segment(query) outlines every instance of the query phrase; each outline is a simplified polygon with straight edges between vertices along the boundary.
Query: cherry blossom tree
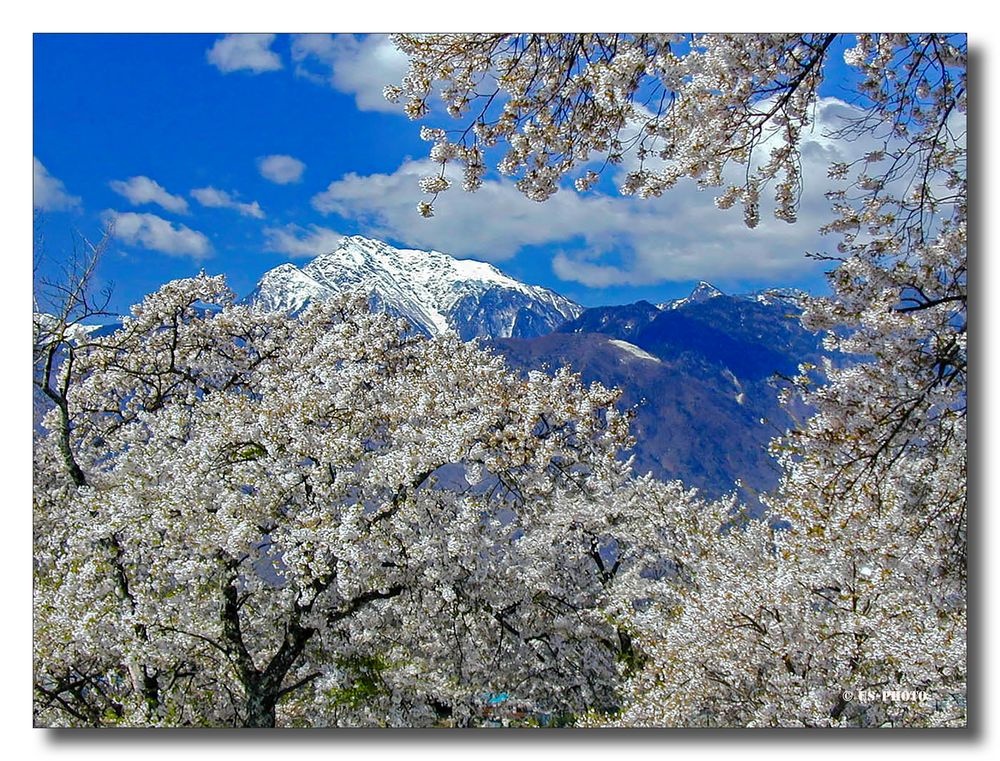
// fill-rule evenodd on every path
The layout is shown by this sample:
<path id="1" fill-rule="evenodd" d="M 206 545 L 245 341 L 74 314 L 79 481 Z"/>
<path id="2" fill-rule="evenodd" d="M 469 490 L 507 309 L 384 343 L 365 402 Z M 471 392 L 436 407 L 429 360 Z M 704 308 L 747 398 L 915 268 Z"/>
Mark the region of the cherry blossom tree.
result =
<path id="1" fill-rule="evenodd" d="M 489 697 L 506 691 L 531 711 L 561 714 L 613 708 L 620 660 L 630 652 L 628 638 L 602 610 L 616 570 L 606 545 L 623 513 L 613 495 L 629 469 L 616 455 L 628 443 L 627 418 L 613 406 L 618 393 L 582 384 L 572 373 L 514 375 L 494 356 L 455 338 L 428 340 L 411 335 L 402 321 L 371 313 L 360 297 L 312 305 L 299 319 L 235 304 L 221 276 L 170 282 L 143 301 L 115 334 L 86 340 L 57 369 L 62 402 L 49 412 L 35 450 L 35 722 L 46 725 L 411 725 L 480 722 Z"/>
<path id="2" fill-rule="evenodd" d="M 854 359 L 820 368 L 804 367 L 784 395 L 808 403 L 812 416 L 773 444 L 785 475 L 774 493 L 761 497 L 769 512 L 767 522 L 744 519 L 749 509 L 730 500 L 703 506 L 696 517 L 680 514 L 650 486 L 652 533 L 661 537 L 664 568 L 654 584 L 640 573 L 618 586 L 618 608 L 646 655 L 646 667 L 632 679 L 631 698 L 612 722 L 634 724 L 961 724 L 965 721 L 967 188 L 965 127 L 967 46 L 963 35 L 857 35 L 843 58 L 857 75 L 854 114 L 831 138 L 877 145 L 854 161 L 830 166 L 832 219 L 822 230 L 840 239 L 828 260 L 831 294 L 805 301 L 804 325 L 828 332 L 827 347 Z M 570 179 L 582 193 L 614 166 L 623 193 L 657 197 L 686 176 L 704 187 L 720 187 L 719 207 L 742 203 L 747 226 L 757 226 L 762 192 L 772 185 L 777 218 L 793 223 L 802 183 L 798 145 L 811 120 L 835 34 L 665 35 L 451 34 L 395 36 L 412 65 L 402 84 L 385 90 L 415 120 L 429 115 L 436 94 L 465 127 L 422 129 L 443 171 L 421 183 L 432 198 L 419 206 L 423 215 L 451 184 L 443 169 L 449 161 L 463 165 L 468 192 L 481 184 L 490 150 L 502 152 L 498 166 L 528 198 L 544 201 Z M 921 694 L 917 700 L 892 699 L 900 692 Z"/>
<path id="3" fill-rule="evenodd" d="M 627 416 L 615 409 L 616 394 L 563 371 L 517 378 L 499 359 L 453 338 L 424 340 L 352 298 L 312 307 L 296 320 L 236 304 L 221 277 L 170 282 L 145 300 L 113 335 L 97 338 L 70 329 L 86 290 L 66 289 L 72 308 L 54 321 L 35 320 L 38 387 L 52 402 L 35 445 L 35 722 L 47 725 L 311 725 L 476 723 L 493 695 L 507 691 L 531 711 L 586 715 L 591 723 L 632 725 L 936 725 L 964 723 L 966 594 L 966 187 L 964 38 L 930 35 L 859 35 L 845 59 L 859 72 L 858 117 L 837 135 L 880 143 L 854 163 L 831 166 L 833 218 L 825 231 L 840 238 L 830 261 L 831 295 L 806 301 L 803 319 L 855 362 L 803 368 L 786 391 L 814 413 L 773 445 L 785 473 L 777 490 L 761 497 L 766 521 L 732 497 L 708 504 L 680 485 L 633 477 L 618 454 L 628 443 Z M 499 165 L 528 197 L 544 201 L 567 179 L 583 192 L 609 167 L 626 164 L 622 192 L 653 197 L 685 177 L 721 190 L 718 205 L 742 204 L 748 226 L 759 221 L 760 195 L 773 184 L 777 217 L 794 222 L 800 184 L 798 150 L 834 40 L 833 35 L 648 35 L 398 35 L 413 67 L 401 86 L 387 90 L 415 119 L 426 115 L 436 90 L 455 117 L 474 116 L 458 133 L 425 128 L 435 160 L 463 164 L 467 191 L 481 184 L 490 150 L 507 146 Z M 434 198 L 451 184 L 443 170 L 421 184 Z M 913 699 L 871 698 L 884 691 L 920 695 Z"/>

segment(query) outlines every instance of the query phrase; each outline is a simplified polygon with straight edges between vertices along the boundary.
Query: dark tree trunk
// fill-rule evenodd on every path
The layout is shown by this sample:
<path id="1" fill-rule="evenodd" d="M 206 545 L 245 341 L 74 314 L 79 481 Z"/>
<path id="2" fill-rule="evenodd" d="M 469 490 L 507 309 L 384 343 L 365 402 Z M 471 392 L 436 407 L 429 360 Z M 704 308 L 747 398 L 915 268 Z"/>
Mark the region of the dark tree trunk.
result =
<path id="1" fill-rule="evenodd" d="M 258 686 L 249 692 L 246 706 L 247 710 L 243 726 L 251 728 L 265 727 L 270 728 L 275 727 L 276 717 L 276 705 L 278 697 L 276 690 L 270 689 L 266 686 Z"/>

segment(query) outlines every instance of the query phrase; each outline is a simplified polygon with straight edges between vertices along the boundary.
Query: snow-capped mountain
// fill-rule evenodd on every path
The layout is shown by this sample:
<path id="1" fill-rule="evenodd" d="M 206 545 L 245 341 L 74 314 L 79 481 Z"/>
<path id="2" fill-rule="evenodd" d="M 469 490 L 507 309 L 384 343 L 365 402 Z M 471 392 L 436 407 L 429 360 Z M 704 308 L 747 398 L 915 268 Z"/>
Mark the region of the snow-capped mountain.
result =
<path id="1" fill-rule="evenodd" d="M 100 324 L 87 324 L 77 323 L 66 326 L 63 337 L 72 342 L 79 343 L 83 342 L 90 337 L 98 337 L 109 334 L 121 326 L 121 322 L 117 320 L 110 320 Z M 57 330 L 60 323 L 59 318 L 54 315 L 42 312 L 34 312 L 33 317 L 33 327 L 35 340 L 41 344 L 47 344 L 51 339 L 53 331 Z"/>
<path id="2" fill-rule="evenodd" d="M 567 320 L 576 318 L 584 308 L 546 288 L 528 285 L 505 275 L 496 268 L 484 262 L 457 258 L 435 251 L 398 249 L 380 241 L 359 236 L 344 238 L 336 250 L 319 256 L 301 268 L 286 263 L 264 274 L 248 301 L 267 309 L 297 312 L 313 299 L 324 299 L 345 291 L 359 289 L 366 291 L 375 307 L 406 318 L 419 329 L 433 336 L 454 330 L 464 341 L 478 337 L 529 337 L 549 333 Z"/>
<path id="3" fill-rule="evenodd" d="M 661 309 L 676 309 L 692 303 L 699 303 L 725 294 L 713 285 L 705 281 L 699 281 L 690 294 L 686 297 L 656 305 Z"/>

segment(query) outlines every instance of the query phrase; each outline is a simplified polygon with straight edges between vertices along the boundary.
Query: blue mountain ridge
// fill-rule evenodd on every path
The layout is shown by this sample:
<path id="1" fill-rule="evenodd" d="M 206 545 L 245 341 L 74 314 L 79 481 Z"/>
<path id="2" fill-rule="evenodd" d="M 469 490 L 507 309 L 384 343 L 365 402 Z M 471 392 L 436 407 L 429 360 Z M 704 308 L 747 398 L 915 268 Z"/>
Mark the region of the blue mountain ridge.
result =
<path id="1" fill-rule="evenodd" d="M 246 302 L 295 314 L 314 298 L 328 298 L 345 289 L 370 286 L 369 300 L 374 308 L 408 318 L 417 332 L 433 336 L 451 329 L 464 340 L 479 340 L 519 372 L 568 366 L 584 380 L 622 389 L 620 405 L 633 410 L 635 470 L 664 479 L 679 479 L 713 497 L 729 491 L 739 481 L 751 490 L 768 490 L 776 484 L 779 470 L 767 451 L 768 443 L 792 425 L 791 415 L 778 404 L 778 386 L 804 362 L 818 363 L 824 353 L 820 337 L 805 330 L 799 322 L 798 293 L 775 290 L 733 296 L 701 281 L 688 297 L 657 305 L 647 302 L 585 309 L 550 290 L 523 284 L 482 262 L 454 259 L 442 253 L 402 250 L 355 235 L 335 251 L 318 257 L 301 269 L 285 264 L 268 272 Z M 95 328 L 94 337 L 116 330 L 116 323 Z"/>
<path id="2" fill-rule="evenodd" d="M 569 366 L 587 382 L 595 381 L 622 389 L 621 406 L 634 409 L 635 470 L 664 479 L 679 479 L 713 497 L 734 489 L 737 479 L 751 490 L 768 490 L 777 484 L 778 467 L 767 451 L 769 442 L 793 424 L 792 417 L 778 402 L 778 387 L 805 362 L 817 363 L 824 354 L 820 336 L 809 332 L 800 326 L 795 298 L 773 292 L 734 297 L 717 291 L 710 299 L 687 298 L 658 307 L 647 302 L 589 309 L 546 336 L 528 339 L 493 339 L 490 346 L 518 370 Z"/>

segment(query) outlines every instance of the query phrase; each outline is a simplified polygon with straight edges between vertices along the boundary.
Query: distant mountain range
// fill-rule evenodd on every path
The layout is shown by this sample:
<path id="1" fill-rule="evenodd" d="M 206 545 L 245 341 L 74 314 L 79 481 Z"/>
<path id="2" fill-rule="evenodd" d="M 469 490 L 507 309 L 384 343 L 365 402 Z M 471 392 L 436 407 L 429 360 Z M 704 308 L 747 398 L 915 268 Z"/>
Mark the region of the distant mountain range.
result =
<path id="1" fill-rule="evenodd" d="M 457 259 L 441 252 L 398 249 L 383 242 L 358 236 L 344 238 L 336 250 L 319 256 L 300 269 L 292 264 L 284 264 L 264 274 L 250 298 L 250 302 L 268 310 L 284 310 L 294 314 L 312 300 L 329 298 L 344 291 L 361 289 L 367 292 L 373 307 L 406 318 L 420 331 L 432 337 L 453 330 L 464 340 L 480 337 L 528 337 L 546 334 L 584 311 L 581 306 L 546 288 L 528 285 L 507 276 L 491 265 L 480 261 Z"/>
<path id="2" fill-rule="evenodd" d="M 778 468 L 767 452 L 767 443 L 793 422 L 777 400 L 780 377 L 794 375 L 801 362 L 817 362 L 823 354 L 820 337 L 803 330 L 798 320 L 797 294 L 784 291 L 768 291 L 742 296 L 729 296 L 703 282 L 688 297 L 658 306 L 644 301 L 629 305 L 588 309 L 549 335 L 530 339 L 496 339 L 490 344 L 519 370 L 569 365 L 587 382 L 596 381 L 623 389 L 621 405 L 634 408 L 635 469 L 666 479 L 680 479 L 714 497 L 732 489 L 737 478 L 751 490 L 766 490 L 777 484 Z"/>
<path id="3" fill-rule="evenodd" d="M 622 388 L 621 406 L 634 408 L 635 469 L 666 479 L 679 479 L 713 497 L 733 489 L 738 478 L 749 490 L 766 490 L 776 485 L 778 469 L 767 452 L 767 443 L 793 424 L 789 415 L 777 402 L 779 378 L 795 374 L 801 362 L 817 363 L 824 353 L 819 336 L 805 331 L 798 320 L 801 292 L 772 290 L 729 296 L 708 283 L 700 282 L 687 297 L 659 304 L 646 302 L 586 309 L 548 289 L 521 283 L 484 262 L 457 259 L 439 252 L 398 249 L 377 240 L 354 236 L 300 268 L 286 263 L 266 273 L 246 300 L 264 309 L 299 313 L 311 300 L 326 299 L 350 289 L 366 291 L 373 307 L 408 319 L 416 330 L 432 337 L 452 330 L 465 340 L 479 339 L 518 371 L 569 366 L 587 381 Z M 108 334 L 116 325 L 82 327 L 95 335 Z"/>
<path id="4" fill-rule="evenodd" d="M 433 336 L 452 330 L 465 340 L 480 338 L 520 371 L 568 365 L 587 380 L 623 389 L 622 404 L 634 408 L 635 467 L 661 478 L 678 478 L 714 496 L 732 489 L 737 479 L 750 489 L 766 490 L 776 484 L 778 470 L 767 450 L 767 443 L 791 424 L 791 417 L 778 405 L 776 377 L 793 375 L 802 361 L 816 362 L 823 352 L 819 337 L 804 330 L 798 321 L 800 292 L 773 290 L 733 297 L 702 281 L 686 297 L 658 304 L 642 301 L 628 305 L 585 309 L 552 291 L 518 282 L 486 263 L 456 259 L 440 252 L 398 249 L 379 241 L 357 236 L 345 238 L 338 248 L 298 268 L 288 263 L 266 273 L 248 300 L 264 308 L 297 312 L 310 301 L 357 288 L 367 291 L 373 307 L 407 318 L 420 331 Z"/>

